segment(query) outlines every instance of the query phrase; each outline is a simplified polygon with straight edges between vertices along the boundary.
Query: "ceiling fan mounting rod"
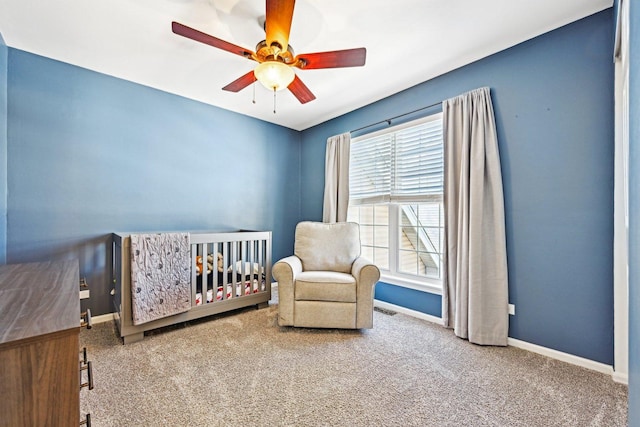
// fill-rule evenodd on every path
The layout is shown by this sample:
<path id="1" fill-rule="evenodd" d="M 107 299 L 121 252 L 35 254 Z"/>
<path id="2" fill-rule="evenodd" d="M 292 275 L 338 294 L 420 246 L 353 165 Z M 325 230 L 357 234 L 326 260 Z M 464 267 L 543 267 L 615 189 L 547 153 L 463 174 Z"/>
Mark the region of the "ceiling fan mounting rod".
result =
<path id="1" fill-rule="evenodd" d="M 272 41 L 270 45 L 271 50 L 273 51 L 276 56 L 282 51 L 282 45 L 276 41 Z"/>

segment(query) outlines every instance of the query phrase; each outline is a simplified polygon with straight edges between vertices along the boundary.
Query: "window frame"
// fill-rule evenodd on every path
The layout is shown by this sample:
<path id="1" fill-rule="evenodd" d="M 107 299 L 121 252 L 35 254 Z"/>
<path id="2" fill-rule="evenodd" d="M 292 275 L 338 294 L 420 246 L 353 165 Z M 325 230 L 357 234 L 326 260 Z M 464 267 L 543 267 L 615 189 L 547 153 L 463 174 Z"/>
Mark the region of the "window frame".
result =
<path id="1" fill-rule="evenodd" d="M 444 194 L 437 196 L 431 195 L 419 195 L 406 197 L 380 196 L 369 198 L 349 199 L 349 206 L 387 205 L 389 212 L 388 236 L 389 246 L 389 269 L 380 269 L 381 274 L 380 281 L 393 285 L 439 295 L 442 295 L 442 279 L 447 263 L 442 262 L 440 274 L 440 278 L 421 276 L 404 273 L 399 271 L 400 259 L 400 240 L 401 236 L 400 227 L 400 221 L 401 206 L 405 204 L 416 204 L 432 202 L 443 204 Z M 404 129 L 442 118 L 442 112 L 437 112 L 427 116 L 368 134 L 361 135 L 352 139 L 352 143 L 362 139 L 369 139 L 387 134 L 396 133 Z M 440 256 L 443 260 L 445 255 L 442 251 Z"/>

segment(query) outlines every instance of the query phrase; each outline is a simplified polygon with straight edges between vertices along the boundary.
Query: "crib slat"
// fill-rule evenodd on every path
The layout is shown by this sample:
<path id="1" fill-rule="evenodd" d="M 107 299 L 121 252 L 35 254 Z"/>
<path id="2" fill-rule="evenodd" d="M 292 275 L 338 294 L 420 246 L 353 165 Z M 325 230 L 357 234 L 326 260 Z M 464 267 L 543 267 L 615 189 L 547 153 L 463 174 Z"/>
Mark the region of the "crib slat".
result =
<path id="1" fill-rule="evenodd" d="M 243 241 L 238 243 L 238 252 L 237 273 L 239 278 L 238 282 L 240 286 L 235 296 L 244 296 L 244 275 L 243 277 L 244 269 L 244 261 L 246 256 L 244 250 L 245 242 Z"/>
<path id="2" fill-rule="evenodd" d="M 269 293 L 269 297 L 271 290 L 271 260 L 272 252 L 271 254 L 272 248 L 271 236 L 269 233 L 269 238 L 264 240 L 265 252 L 264 262 L 265 268 L 265 290 Z"/>
<path id="3" fill-rule="evenodd" d="M 214 304 L 217 300 L 217 290 L 220 285 L 218 279 L 218 261 L 217 255 L 220 251 L 219 242 L 213 243 L 212 258 L 212 275 L 213 273 L 212 282 L 212 301 Z"/>
<path id="4" fill-rule="evenodd" d="M 231 298 L 236 298 L 237 277 L 237 273 L 236 264 L 238 260 L 238 241 L 233 241 L 232 244 L 232 258 L 231 262 L 232 270 L 231 282 L 232 280 L 231 293 L 230 291 Z"/>
<path id="5" fill-rule="evenodd" d="M 208 244 L 204 243 L 202 246 L 202 301 L 205 305 L 208 301 L 207 295 L 208 287 L 208 258 L 207 260 L 208 252 Z"/>
<path id="6" fill-rule="evenodd" d="M 245 291 L 244 288 L 244 274 L 245 270 L 246 250 L 246 240 L 238 243 L 239 256 L 238 269 L 238 273 L 240 278 L 238 281 L 240 285 L 237 292 L 237 296 L 243 296 Z"/>
<path id="7" fill-rule="evenodd" d="M 255 249 L 255 240 L 251 240 L 249 246 L 249 255 L 248 253 L 249 265 L 251 293 L 253 291 L 254 269 L 253 268 L 256 262 L 254 249 Z"/>
<path id="8" fill-rule="evenodd" d="M 251 292 L 254 293 L 254 281 L 257 277 L 257 288 L 256 286 L 257 291 L 260 291 L 260 268 L 261 268 L 258 256 L 257 255 L 257 249 L 260 241 L 253 240 L 251 244 L 251 270 L 250 268 L 251 274 Z M 255 274 L 257 273 L 257 276 Z M 257 267 L 257 272 L 256 271 Z"/>
<path id="9" fill-rule="evenodd" d="M 197 250 L 195 244 L 192 244 L 191 247 L 190 260 L 191 258 L 191 296 L 192 306 L 196 306 L 197 282 L 196 265 L 196 259 L 195 255 Z"/>
<path id="10" fill-rule="evenodd" d="M 228 279 L 227 268 L 229 257 L 229 243 L 224 243 L 223 246 L 223 284 L 221 294 L 223 300 L 227 299 L 226 293 L 228 284 Z"/>
<path id="11" fill-rule="evenodd" d="M 264 266 L 264 262 L 263 245 L 263 241 L 260 241 L 258 247 L 258 257 L 259 261 L 258 262 L 260 266 Z"/>

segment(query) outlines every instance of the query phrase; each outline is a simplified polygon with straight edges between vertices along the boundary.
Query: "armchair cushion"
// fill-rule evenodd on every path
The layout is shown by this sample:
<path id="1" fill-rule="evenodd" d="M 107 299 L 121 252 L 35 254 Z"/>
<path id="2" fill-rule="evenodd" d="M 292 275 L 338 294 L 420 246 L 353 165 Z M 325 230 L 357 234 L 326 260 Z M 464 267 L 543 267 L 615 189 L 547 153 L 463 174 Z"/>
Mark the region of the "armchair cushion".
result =
<path id="1" fill-rule="evenodd" d="M 335 271 L 343 273 L 350 273 L 354 261 L 360 254 L 359 224 L 349 222 L 332 224 L 303 221 L 296 226 L 294 254 L 301 260 L 304 271 Z"/>
<path id="2" fill-rule="evenodd" d="M 295 301 L 307 300 L 316 301 L 327 301 L 356 303 L 356 279 L 350 274 L 336 272 L 318 271 L 301 272 L 296 278 L 295 295 Z"/>

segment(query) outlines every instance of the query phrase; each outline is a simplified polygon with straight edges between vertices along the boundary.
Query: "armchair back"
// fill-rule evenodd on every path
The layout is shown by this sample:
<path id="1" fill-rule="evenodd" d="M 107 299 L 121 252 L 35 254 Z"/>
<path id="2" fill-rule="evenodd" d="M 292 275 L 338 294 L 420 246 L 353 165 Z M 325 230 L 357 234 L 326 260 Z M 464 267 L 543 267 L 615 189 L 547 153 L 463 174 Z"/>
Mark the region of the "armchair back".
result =
<path id="1" fill-rule="evenodd" d="M 294 253 L 302 262 L 303 271 L 334 271 L 344 273 L 350 273 L 353 262 L 360 256 L 360 232 L 358 224 L 353 222 L 327 223 L 304 221 L 296 225 L 294 249 Z"/>

